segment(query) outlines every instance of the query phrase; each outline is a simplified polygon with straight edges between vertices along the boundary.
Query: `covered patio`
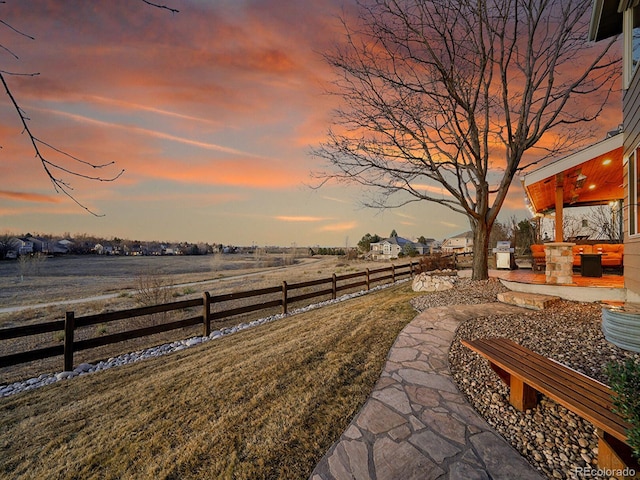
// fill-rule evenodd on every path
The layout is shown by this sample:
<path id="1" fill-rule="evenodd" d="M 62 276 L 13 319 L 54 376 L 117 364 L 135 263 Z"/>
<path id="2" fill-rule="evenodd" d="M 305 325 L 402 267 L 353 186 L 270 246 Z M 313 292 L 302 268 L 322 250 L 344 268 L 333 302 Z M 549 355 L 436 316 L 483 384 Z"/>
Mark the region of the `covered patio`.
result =
<path id="1" fill-rule="evenodd" d="M 527 205 L 533 215 L 539 217 L 553 217 L 555 221 L 554 240 L 537 248 L 544 251 L 541 257 L 536 255 L 534 247 L 534 264 L 544 265 L 544 275 L 540 274 L 535 283 L 539 283 L 543 277 L 545 284 L 562 285 L 595 284 L 601 282 L 624 285 L 623 276 L 612 274 L 608 268 L 604 273 L 602 267 L 615 266 L 620 268 L 612 273 L 622 273 L 623 263 L 623 245 L 605 239 L 567 238 L 563 230 L 564 212 L 565 208 L 611 205 L 621 209 L 624 196 L 623 175 L 623 134 L 613 134 L 604 140 L 525 175 L 521 178 L 526 197 Z M 623 225 L 618 225 L 621 233 Z"/>
<path id="2" fill-rule="evenodd" d="M 623 276 L 605 274 L 601 277 L 596 278 L 574 275 L 572 283 L 560 285 L 546 283 L 546 272 L 536 272 L 528 269 L 510 270 L 490 270 L 490 276 L 499 279 L 508 288 L 512 291 L 557 296 L 566 300 L 585 302 L 601 302 L 613 305 L 622 305 L 626 300 L 626 293 Z"/>

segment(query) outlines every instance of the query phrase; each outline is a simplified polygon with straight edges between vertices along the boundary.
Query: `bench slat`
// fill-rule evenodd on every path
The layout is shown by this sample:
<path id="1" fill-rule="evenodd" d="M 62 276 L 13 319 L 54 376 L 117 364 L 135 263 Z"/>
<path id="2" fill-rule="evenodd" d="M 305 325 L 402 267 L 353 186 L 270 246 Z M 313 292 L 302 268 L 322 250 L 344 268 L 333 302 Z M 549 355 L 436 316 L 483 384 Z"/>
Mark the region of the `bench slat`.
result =
<path id="1" fill-rule="evenodd" d="M 482 342 L 485 348 L 495 347 L 506 355 L 512 356 L 513 360 L 515 364 L 524 363 L 522 359 L 526 359 L 526 363 L 542 374 L 548 377 L 552 380 L 570 386 L 572 391 L 580 391 L 581 393 L 608 410 L 612 409 L 613 405 L 611 389 L 605 385 L 595 380 L 560 363 L 542 356 L 510 341 L 506 342 L 500 340 L 487 345 L 486 342 Z"/>
<path id="2" fill-rule="evenodd" d="M 495 344 L 499 345 L 502 347 L 515 350 L 524 354 L 533 353 L 532 359 L 540 358 L 545 363 L 550 362 L 555 366 L 559 366 L 561 374 L 565 372 L 572 376 L 577 375 L 580 380 L 580 384 L 587 385 L 591 388 L 603 393 L 603 396 L 609 397 L 611 393 L 611 389 L 606 385 L 575 370 L 553 359 L 545 357 L 530 350 L 506 338 L 496 338 Z"/>
<path id="3" fill-rule="evenodd" d="M 578 372 L 529 350 L 507 339 L 499 338 L 462 341 L 467 347 L 486 357 L 492 363 L 520 379 L 542 393 L 624 442 L 626 442 L 626 430 L 630 427 L 620 416 L 611 411 L 612 406 L 611 391 L 608 387 Z"/>

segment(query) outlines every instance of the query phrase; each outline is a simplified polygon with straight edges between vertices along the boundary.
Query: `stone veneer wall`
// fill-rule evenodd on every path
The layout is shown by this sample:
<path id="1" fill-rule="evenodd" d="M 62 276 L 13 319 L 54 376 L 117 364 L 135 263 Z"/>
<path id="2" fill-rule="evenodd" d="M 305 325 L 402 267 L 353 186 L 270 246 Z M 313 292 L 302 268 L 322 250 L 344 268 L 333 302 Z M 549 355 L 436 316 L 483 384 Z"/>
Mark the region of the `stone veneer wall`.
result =
<path id="1" fill-rule="evenodd" d="M 545 243 L 546 271 L 546 284 L 569 284 L 573 283 L 573 256 L 572 247 L 576 244 L 564 242 L 554 242 L 550 243 Z"/>

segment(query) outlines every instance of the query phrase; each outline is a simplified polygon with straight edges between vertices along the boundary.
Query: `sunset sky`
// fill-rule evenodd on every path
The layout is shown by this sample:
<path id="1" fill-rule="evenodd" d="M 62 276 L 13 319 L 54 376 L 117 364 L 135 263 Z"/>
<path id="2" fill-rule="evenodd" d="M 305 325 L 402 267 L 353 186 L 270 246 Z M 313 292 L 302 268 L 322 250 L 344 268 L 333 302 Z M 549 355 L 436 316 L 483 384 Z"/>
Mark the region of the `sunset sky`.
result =
<path id="1" fill-rule="evenodd" d="M 51 1 L 9 0 L 0 6 L 0 18 L 32 40 L 0 24 L 0 44 L 11 51 L 0 51 L 0 70 L 39 76 L 6 76 L 14 97 L 28 116 L 31 130 L 39 139 L 82 160 L 97 164 L 116 163 L 100 172 L 81 171 L 110 177 L 126 170 L 116 182 L 93 182 L 61 174 L 72 185 L 75 198 L 103 217 L 92 216 L 55 189 L 41 167 L 4 90 L 0 110 L 0 233 L 82 233 L 141 240 L 187 241 L 232 244 L 354 246 L 365 233 L 387 236 L 393 229 L 407 238 L 423 235 L 441 240 L 470 229 L 466 218 L 434 204 L 422 203 L 383 212 L 362 208 L 363 191 L 356 187 L 327 185 L 315 191 L 310 173 L 324 168 L 321 160 L 310 155 L 311 147 L 324 140 L 337 100 L 325 94 L 333 74 L 320 55 L 341 39 L 343 33 L 337 17 L 352 12 L 352 0 L 283 1 L 271 0 L 156 0 L 179 10 L 177 15 L 133 0 L 103 1 Z M 514 184 L 501 218 L 527 217 L 521 188 Z M 622 120 L 618 101 L 601 129 L 605 133 Z M 46 158 L 77 168 L 51 149 L 41 147 Z"/>

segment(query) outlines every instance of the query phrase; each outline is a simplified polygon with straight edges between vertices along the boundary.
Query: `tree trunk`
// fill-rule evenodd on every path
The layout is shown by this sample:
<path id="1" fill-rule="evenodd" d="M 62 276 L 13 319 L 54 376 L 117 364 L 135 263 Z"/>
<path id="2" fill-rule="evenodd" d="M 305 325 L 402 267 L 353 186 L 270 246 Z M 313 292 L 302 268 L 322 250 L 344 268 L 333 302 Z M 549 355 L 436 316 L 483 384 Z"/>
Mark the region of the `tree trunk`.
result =
<path id="1" fill-rule="evenodd" d="M 490 228 L 485 222 L 478 222 L 472 226 L 474 239 L 473 247 L 474 255 L 473 253 L 472 274 L 472 280 L 485 280 L 489 278 L 488 271 L 488 252 Z"/>

